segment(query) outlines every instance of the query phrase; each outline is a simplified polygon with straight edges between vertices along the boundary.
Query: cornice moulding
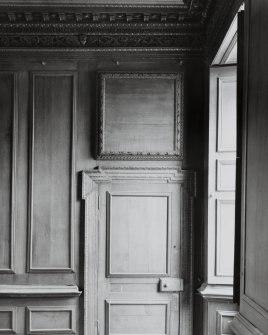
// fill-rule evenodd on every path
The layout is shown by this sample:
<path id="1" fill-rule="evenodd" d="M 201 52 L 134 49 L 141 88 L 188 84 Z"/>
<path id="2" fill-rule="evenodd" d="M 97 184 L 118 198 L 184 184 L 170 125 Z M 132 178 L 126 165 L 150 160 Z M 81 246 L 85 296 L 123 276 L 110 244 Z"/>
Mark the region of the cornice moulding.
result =
<path id="1" fill-rule="evenodd" d="M 231 285 L 214 285 L 205 283 L 204 282 L 198 290 L 197 288 L 197 293 L 201 295 L 204 299 L 209 301 L 212 300 L 223 300 L 221 299 L 227 300 L 225 299 L 231 300 L 233 297 L 233 286 Z"/>
<path id="2" fill-rule="evenodd" d="M 137 9 L 141 8 L 166 9 L 166 8 L 170 9 L 187 10 L 188 6 L 184 4 L 177 4 L 177 1 L 172 3 L 168 3 L 164 4 L 163 1 L 157 1 L 155 0 L 151 2 L 146 3 L 142 1 L 132 4 L 127 3 L 123 3 L 123 1 L 114 1 L 114 3 L 109 3 L 104 1 L 101 3 L 86 3 L 86 1 L 82 2 L 73 3 L 63 0 L 56 3 L 51 1 L 46 1 L 46 3 L 43 1 L 25 1 L 21 2 L 17 1 L 6 1 L 0 2 L 0 6 L 4 8 L 41 8 L 39 9 L 48 8 L 54 9 L 63 8 L 79 9 L 81 8 L 85 9 L 90 8 L 128 8 L 133 9 L 133 8 Z"/>
<path id="3" fill-rule="evenodd" d="M 203 51 L 204 39 L 204 11 L 207 11 L 211 0 L 195 0 L 190 3 L 185 0 L 185 5 L 177 5 L 159 4 L 155 5 L 141 4 L 85 4 L 85 3 L 53 5 L 48 3 L 44 4 L 33 3 L 0 3 L 0 48 L 17 48 L 21 49 L 28 48 L 96 48 L 179 48 L 179 51 L 197 49 Z"/>

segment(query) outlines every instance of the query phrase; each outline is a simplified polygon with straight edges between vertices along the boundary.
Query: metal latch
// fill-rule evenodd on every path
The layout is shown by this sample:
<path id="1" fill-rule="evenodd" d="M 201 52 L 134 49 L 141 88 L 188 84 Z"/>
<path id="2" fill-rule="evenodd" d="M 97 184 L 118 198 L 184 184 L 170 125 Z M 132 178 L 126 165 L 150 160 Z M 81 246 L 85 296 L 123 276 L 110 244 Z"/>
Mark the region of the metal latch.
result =
<path id="1" fill-rule="evenodd" d="M 178 292 L 183 291 L 184 287 L 183 286 L 183 279 L 179 278 L 171 278 L 165 277 L 167 278 L 160 278 L 159 286 L 160 290 L 160 292 Z"/>

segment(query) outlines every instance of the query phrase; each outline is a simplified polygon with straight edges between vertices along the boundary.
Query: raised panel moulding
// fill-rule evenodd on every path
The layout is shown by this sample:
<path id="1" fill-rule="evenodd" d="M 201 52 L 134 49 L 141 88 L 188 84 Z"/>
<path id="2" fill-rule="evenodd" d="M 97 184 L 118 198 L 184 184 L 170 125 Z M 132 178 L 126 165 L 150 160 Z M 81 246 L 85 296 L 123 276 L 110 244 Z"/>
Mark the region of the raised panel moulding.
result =
<path id="1" fill-rule="evenodd" d="M 236 311 L 228 311 L 218 310 L 217 312 L 217 316 L 216 323 L 217 331 L 216 335 L 231 335 L 232 333 L 230 327 L 230 319 L 233 319 L 234 317 L 238 312 Z M 228 330 L 228 334 L 227 332 Z"/>
<path id="2" fill-rule="evenodd" d="M 218 119 L 217 130 L 217 152 L 232 152 L 236 151 L 236 95 L 236 77 L 229 76 L 231 77 L 218 77 L 218 106 L 217 115 Z"/>
<path id="3" fill-rule="evenodd" d="M 82 292 L 78 288 L 77 286 L 72 286 L 46 285 L 48 286 L 42 285 L 0 285 L 0 297 L 73 297 L 80 296 Z"/>
<path id="4" fill-rule="evenodd" d="M 228 192 L 236 191 L 235 190 L 235 179 L 236 165 L 236 161 L 234 160 L 217 159 L 216 161 L 217 175 L 217 191 Z"/>
<path id="5" fill-rule="evenodd" d="M 15 273 L 14 264 L 15 230 L 16 220 L 16 168 L 17 148 L 18 126 L 18 114 L 17 73 L 1 71 L 0 75 L 3 79 L 0 79 L 4 86 L 1 91 L 0 102 L 2 107 L 1 111 L 0 124 L 1 139 L 0 152 L 1 160 L 0 164 L 1 174 L 0 185 L 1 193 L 1 204 L 2 208 L 0 211 L 1 221 L 0 252 L 0 273 Z"/>
<path id="6" fill-rule="evenodd" d="M 0 334 L 6 335 L 11 334 L 16 334 L 17 332 L 17 311 L 16 307 L 0 307 Z"/>
<path id="7" fill-rule="evenodd" d="M 232 322 L 231 321 L 230 327 L 232 331 L 233 331 L 235 335 L 266 335 L 260 331 L 239 313 L 240 314 L 237 314 Z"/>
<path id="8" fill-rule="evenodd" d="M 170 301 L 134 301 L 106 301 L 106 313 L 107 335 L 112 334 L 124 334 L 129 333 L 130 329 L 132 329 L 131 333 L 136 334 L 158 334 L 160 335 L 169 334 L 168 319 L 169 321 L 171 309 Z M 135 317 L 135 313 L 140 322 L 131 322 L 128 313 Z M 141 309 L 146 306 L 146 310 Z M 148 308 L 151 311 L 148 313 Z"/>
<path id="9" fill-rule="evenodd" d="M 233 272 L 233 266 L 234 244 L 234 230 L 235 222 L 234 224 L 235 210 L 235 200 L 227 199 L 229 200 L 221 199 L 216 199 L 216 212 L 217 210 L 216 220 L 216 277 L 228 278 L 229 276 L 232 280 Z"/>
<path id="10" fill-rule="evenodd" d="M 38 335 L 45 334 L 76 334 L 76 325 L 75 308 L 72 306 L 62 306 L 58 307 L 50 306 L 32 306 L 27 308 L 27 320 L 26 324 L 27 328 L 27 334 L 34 334 Z"/>
<path id="11" fill-rule="evenodd" d="M 75 165 L 76 99 L 77 74 L 73 71 L 52 71 L 48 72 L 32 72 L 32 107 L 30 125 L 30 165 L 29 188 L 29 217 L 27 271 L 43 273 L 74 272 L 74 239 L 73 234 L 75 214 Z M 40 155 L 41 150 L 45 151 L 47 155 Z"/>
<path id="12" fill-rule="evenodd" d="M 112 277 L 140 277 L 153 276 L 157 277 L 170 275 L 170 259 L 169 252 L 170 248 L 171 230 L 170 222 L 171 212 L 171 194 L 158 193 L 120 192 L 107 192 L 107 205 L 108 209 L 107 214 L 107 256 L 108 260 L 107 269 L 107 276 Z M 152 235 L 157 242 L 153 248 L 155 255 L 150 253 L 146 247 L 151 240 Z M 139 242 L 143 240 L 145 248 L 139 255 L 136 250 L 141 247 Z M 123 259 L 127 259 L 132 264 L 131 268 L 123 261 Z M 124 257 L 119 260 L 118 255 L 123 253 Z M 132 239 L 128 239 L 128 232 Z M 128 216 L 128 220 L 124 219 Z"/>

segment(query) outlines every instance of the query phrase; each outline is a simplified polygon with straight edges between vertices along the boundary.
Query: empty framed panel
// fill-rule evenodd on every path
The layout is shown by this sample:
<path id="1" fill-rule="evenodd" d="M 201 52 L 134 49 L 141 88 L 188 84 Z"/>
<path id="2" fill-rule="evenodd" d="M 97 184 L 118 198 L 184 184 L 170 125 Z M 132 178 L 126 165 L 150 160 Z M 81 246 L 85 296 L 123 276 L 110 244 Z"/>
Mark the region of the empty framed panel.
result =
<path id="1" fill-rule="evenodd" d="M 162 335 L 169 334 L 170 303 L 169 301 L 138 301 L 106 301 L 106 335 L 135 334 L 157 334 Z"/>
<path id="2" fill-rule="evenodd" d="M 120 193 L 107 193 L 108 199 L 107 232 L 107 275 L 110 277 L 136 277 L 168 275 L 169 271 L 169 251 L 170 229 L 170 195 L 166 194 Z"/>
<path id="3" fill-rule="evenodd" d="M 183 87 L 183 78 L 182 74 L 176 73 L 99 73 L 99 119 L 98 142 L 98 158 L 101 159 L 171 159 L 181 159 L 183 154 L 182 141 Z"/>

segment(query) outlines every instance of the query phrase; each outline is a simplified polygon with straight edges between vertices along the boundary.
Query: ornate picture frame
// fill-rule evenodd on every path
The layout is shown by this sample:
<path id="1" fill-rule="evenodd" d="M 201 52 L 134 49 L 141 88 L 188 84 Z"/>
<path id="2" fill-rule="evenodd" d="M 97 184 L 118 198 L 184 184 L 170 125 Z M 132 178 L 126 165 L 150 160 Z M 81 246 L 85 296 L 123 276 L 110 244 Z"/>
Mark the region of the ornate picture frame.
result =
<path id="1" fill-rule="evenodd" d="M 153 73 L 149 72 L 145 73 L 133 72 L 100 72 L 98 75 L 99 100 L 98 121 L 98 132 L 97 159 L 104 160 L 181 160 L 183 156 L 183 72 L 163 73 Z"/>

